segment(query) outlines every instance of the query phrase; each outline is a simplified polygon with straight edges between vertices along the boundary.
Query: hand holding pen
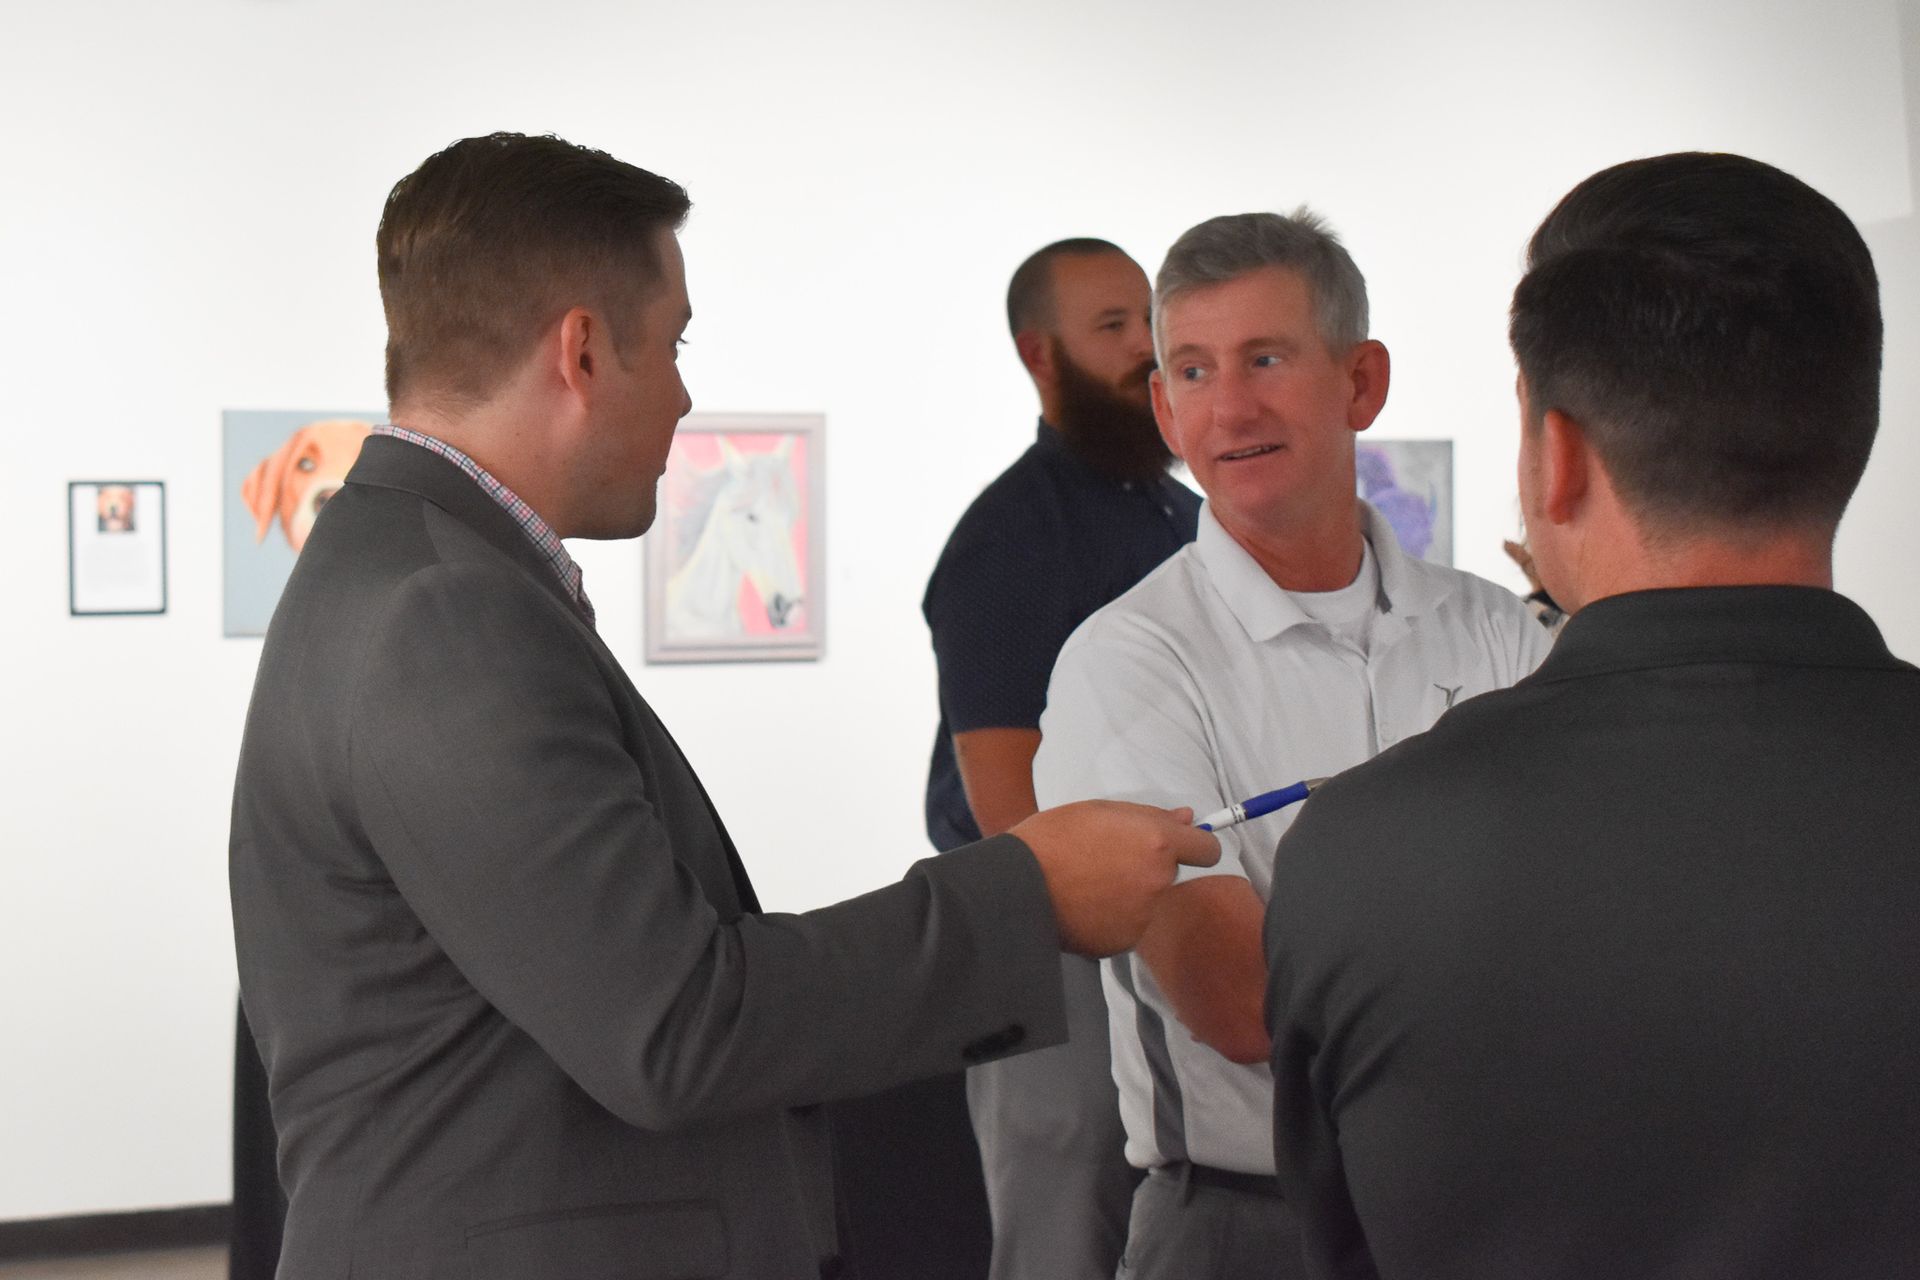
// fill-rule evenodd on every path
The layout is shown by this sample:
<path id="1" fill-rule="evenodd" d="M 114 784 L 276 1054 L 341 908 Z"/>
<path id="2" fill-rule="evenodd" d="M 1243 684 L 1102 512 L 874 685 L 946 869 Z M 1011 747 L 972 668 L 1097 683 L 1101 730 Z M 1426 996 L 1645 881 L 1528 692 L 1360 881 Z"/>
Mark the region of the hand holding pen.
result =
<path id="1" fill-rule="evenodd" d="M 1240 824 L 1286 807 L 1303 800 L 1328 779 L 1323 777 L 1302 781 L 1281 789 L 1261 794 L 1208 815 L 1193 824 L 1201 830 L 1214 831 Z"/>

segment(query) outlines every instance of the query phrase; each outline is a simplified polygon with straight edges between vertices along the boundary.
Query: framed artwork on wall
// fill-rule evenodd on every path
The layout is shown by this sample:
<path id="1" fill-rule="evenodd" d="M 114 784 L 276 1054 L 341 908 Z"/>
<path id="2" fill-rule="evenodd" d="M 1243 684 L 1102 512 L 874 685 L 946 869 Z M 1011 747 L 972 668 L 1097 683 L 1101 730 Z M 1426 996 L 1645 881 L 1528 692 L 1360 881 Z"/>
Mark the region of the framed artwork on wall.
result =
<path id="1" fill-rule="evenodd" d="M 818 659 L 824 650 L 825 614 L 823 417 L 819 415 L 741 415 L 695 414 L 680 423 L 658 488 L 656 520 L 643 540 L 645 591 L 645 660 L 651 663 Z"/>
<path id="2" fill-rule="evenodd" d="M 167 605 L 165 485 L 163 481 L 103 480 L 68 483 L 70 616 L 116 616 L 165 614 Z"/>
<path id="3" fill-rule="evenodd" d="M 225 572 L 222 633 L 228 636 L 262 636 L 318 512 L 340 487 L 373 425 L 384 420 L 384 414 L 262 410 L 223 412 L 223 539 Z"/>
<path id="4" fill-rule="evenodd" d="M 1358 495 L 1373 505 L 1393 528 L 1401 546 L 1409 555 L 1437 564 L 1453 565 L 1453 444 L 1451 440 L 1385 440 L 1361 436 L 1356 448 Z"/>

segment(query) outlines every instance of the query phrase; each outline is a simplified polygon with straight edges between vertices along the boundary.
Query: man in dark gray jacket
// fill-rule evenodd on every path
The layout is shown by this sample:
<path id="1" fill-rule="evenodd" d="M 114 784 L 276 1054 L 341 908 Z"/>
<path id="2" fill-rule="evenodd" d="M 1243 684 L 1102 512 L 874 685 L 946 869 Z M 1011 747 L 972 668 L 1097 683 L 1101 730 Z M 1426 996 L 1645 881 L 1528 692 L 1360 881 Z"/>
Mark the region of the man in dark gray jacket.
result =
<path id="1" fill-rule="evenodd" d="M 675 423 L 691 408 L 674 359 L 690 311 L 675 230 L 688 208 L 684 191 L 654 174 L 554 139 L 499 135 L 456 142 L 394 188 L 377 237 L 394 424 L 376 434 L 314 528 L 269 631 L 249 712 L 236 788 L 230 869 L 243 999 L 267 1066 L 289 1204 L 282 1277 L 810 1277 L 834 1272 L 832 1202 L 818 1103 L 1060 1040 L 1059 948 L 1098 955 L 1131 945 L 1177 860 L 1210 861 L 1216 847 L 1179 812 L 1103 804 L 1039 814 L 1005 836 L 917 865 L 900 884 L 805 915 L 762 914 L 731 842 L 690 766 L 593 629 L 593 608 L 561 539 L 632 537 L 647 529 Z"/>
<path id="2" fill-rule="evenodd" d="M 1858 232 L 1833 203 L 1780 170 L 1738 156 L 1685 154 L 1635 161 L 1597 174 L 1572 191 L 1537 230 L 1511 312 L 1523 421 L 1519 477 L 1531 548 L 1543 585 L 1573 614 L 1544 666 L 1512 688 L 1462 702 L 1430 730 L 1325 785 L 1280 844 L 1268 925 L 1277 1161 L 1317 1276 L 1498 1279 L 1897 1276 L 1920 1271 L 1920 984 L 1920 672 L 1891 656 L 1869 616 L 1833 590 L 1832 539 L 1876 434 L 1882 330 L 1874 265 Z"/>

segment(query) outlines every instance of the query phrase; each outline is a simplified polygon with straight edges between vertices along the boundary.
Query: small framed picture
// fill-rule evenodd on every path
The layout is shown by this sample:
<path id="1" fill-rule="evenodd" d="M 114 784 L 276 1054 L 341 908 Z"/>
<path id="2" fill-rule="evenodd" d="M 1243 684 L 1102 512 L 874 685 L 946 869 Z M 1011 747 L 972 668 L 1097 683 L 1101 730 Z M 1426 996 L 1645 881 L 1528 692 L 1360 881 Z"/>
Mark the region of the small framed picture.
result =
<path id="1" fill-rule="evenodd" d="M 703 415 L 691 415 L 679 425 L 658 490 L 655 522 L 643 540 L 645 588 L 645 659 L 651 663 L 819 659 L 823 651 L 825 623 L 823 418 L 819 415 Z"/>
<path id="2" fill-rule="evenodd" d="M 1453 521 L 1452 440 L 1390 440 L 1362 437 L 1356 446 L 1357 493 L 1378 510 L 1394 530 L 1402 549 L 1410 556 L 1450 567 L 1453 561 Z"/>
<path id="3" fill-rule="evenodd" d="M 71 616 L 162 615 L 167 609 L 165 485 L 160 481 L 101 480 L 69 482 L 69 561 L 70 612 Z"/>

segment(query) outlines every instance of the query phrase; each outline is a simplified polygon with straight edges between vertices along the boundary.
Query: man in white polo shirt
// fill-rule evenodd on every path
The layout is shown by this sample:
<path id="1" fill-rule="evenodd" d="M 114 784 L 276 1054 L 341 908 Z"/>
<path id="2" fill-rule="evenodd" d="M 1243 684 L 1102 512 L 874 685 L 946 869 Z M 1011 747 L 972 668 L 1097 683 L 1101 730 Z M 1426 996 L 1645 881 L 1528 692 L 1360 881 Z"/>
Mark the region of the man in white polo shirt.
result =
<path id="1" fill-rule="evenodd" d="M 1304 208 L 1289 218 L 1264 212 L 1211 219 L 1189 230 L 1170 250 L 1155 287 L 1153 403 L 1163 435 L 1207 495 L 1196 541 L 1080 627 L 1063 649 L 1051 679 L 1034 779 L 1042 805 L 1100 795 L 1211 811 L 1299 780 L 1338 773 L 1427 728 L 1457 701 L 1513 683 L 1544 659 L 1550 638 L 1516 597 L 1481 578 L 1406 557 L 1383 518 L 1355 498 L 1355 434 L 1371 425 L 1388 395 L 1389 353 L 1369 336 L 1364 279 L 1332 232 Z M 1299 1233 L 1276 1185 L 1261 927 L 1276 843 L 1292 816 L 1286 811 L 1222 833 L 1222 860 L 1166 893 L 1137 949 L 1110 960 L 1103 976 L 1129 1161 L 1150 1171 L 1134 1198 L 1122 1278 L 1300 1275 Z"/>

